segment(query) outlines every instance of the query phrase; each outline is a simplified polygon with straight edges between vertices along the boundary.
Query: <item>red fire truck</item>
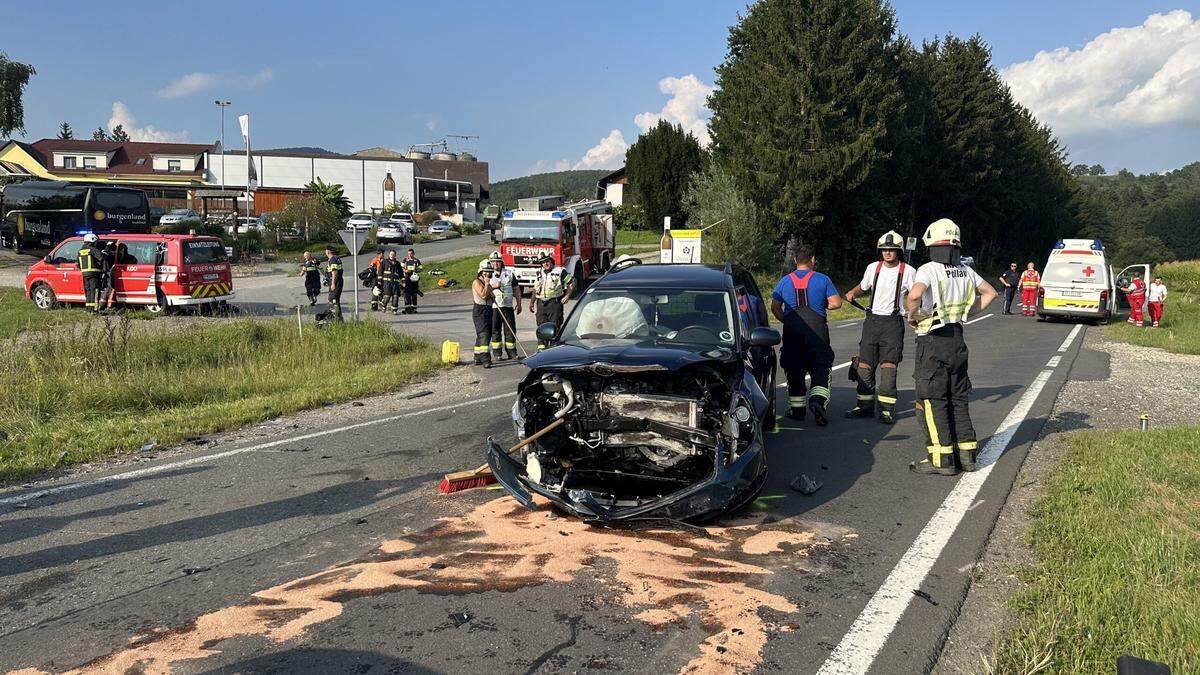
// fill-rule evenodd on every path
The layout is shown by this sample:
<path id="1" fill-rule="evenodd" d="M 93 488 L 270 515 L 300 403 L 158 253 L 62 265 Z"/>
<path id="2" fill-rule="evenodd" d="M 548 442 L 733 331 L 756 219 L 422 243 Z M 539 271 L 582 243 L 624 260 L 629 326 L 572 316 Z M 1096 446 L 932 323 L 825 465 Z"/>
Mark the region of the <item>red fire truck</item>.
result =
<path id="1" fill-rule="evenodd" d="M 520 285 L 531 286 L 534 282 L 538 267 L 537 261 L 543 254 L 550 253 L 556 263 L 569 271 L 577 278 L 581 279 L 607 271 L 614 258 L 615 234 L 610 203 L 600 200 L 587 200 L 549 208 L 507 211 L 504 215 L 500 249 L 506 266 L 513 270 Z M 546 198 L 537 198 L 537 206 L 546 203 Z M 524 204 L 534 200 L 520 200 Z"/>

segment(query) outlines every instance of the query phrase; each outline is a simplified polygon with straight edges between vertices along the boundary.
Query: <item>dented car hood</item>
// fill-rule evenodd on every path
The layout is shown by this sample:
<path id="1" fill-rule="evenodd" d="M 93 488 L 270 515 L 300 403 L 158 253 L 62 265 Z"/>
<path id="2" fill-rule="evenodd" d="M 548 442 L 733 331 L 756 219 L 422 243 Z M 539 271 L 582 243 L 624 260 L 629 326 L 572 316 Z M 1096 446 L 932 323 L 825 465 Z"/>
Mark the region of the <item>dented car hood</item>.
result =
<path id="1" fill-rule="evenodd" d="M 613 372 L 671 372 L 693 365 L 709 362 L 729 363 L 736 361 L 736 353 L 730 348 L 714 348 L 699 353 L 693 349 L 659 345 L 655 346 L 629 345 L 599 345 L 588 348 L 572 345 L 563 344 L 541 352 L 525 360 L 523 364 L 532 370 L 565 370 L 586 369 Z"/>

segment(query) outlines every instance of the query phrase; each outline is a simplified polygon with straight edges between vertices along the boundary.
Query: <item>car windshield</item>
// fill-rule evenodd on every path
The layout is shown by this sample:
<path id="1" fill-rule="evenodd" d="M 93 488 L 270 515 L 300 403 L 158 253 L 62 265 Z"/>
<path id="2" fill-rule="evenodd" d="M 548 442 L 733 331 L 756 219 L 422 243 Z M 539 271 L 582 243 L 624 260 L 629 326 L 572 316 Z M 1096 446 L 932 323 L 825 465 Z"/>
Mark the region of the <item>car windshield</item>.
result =
<path id="1" fill-rule="evenodd" d="M 559 242 L 559 221 L 555 220 L 529 219 L 513 219 L 504 221 L 504 240 L 509 241 L 552 242 Z"/>
<path id="2" fill-rule="evenodd" d="M 188 264 L 203 264 L 221 262 L 226 260 L 224 245 L 218 240 L 195 240 L 185 242 L 183 246 L 183 263 Z"/>
<path id="3" fill-rule="evenodd" d="M 1107 286 L 1106 270 L 1104 265 L 1094 262 L 1074 261 L 1049 262 L 1042 279 L 1043 283 L 1075 284 L 1086 285 Z"/>
<path id="4" fill-rule="evenodd" d="M 735 344 L 732 306 L 729 294 L 723 291 L 713 291 L 621 289 L 592 289 L 586 293 L 565 324 L 560 337 L 564 343 L 588 348 L 607 344 L 670 345 L 686 345 L 690 348 L 731 347 Z"/>
<path id="5" fill-rule="evenodd" d="M 191 212 L 187 209 L 174 209 L 169 212 L 169 215 L 187 215 Z"/>

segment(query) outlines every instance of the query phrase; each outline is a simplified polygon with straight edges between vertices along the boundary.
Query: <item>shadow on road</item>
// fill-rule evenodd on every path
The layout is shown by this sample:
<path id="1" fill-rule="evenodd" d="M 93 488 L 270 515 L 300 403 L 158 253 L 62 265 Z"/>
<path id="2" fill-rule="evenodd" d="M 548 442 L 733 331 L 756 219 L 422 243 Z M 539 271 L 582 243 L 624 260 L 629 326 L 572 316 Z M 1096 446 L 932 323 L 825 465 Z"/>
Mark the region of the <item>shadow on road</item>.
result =
<path id="1" fill-rule="evenodd" d="M 203 671 L 203 675 L 232 675 L 236 673 L 275 674 L 310 673 L 366 673 L 370 672 L 431 674 L 437 672 L 391 656 L 366 651 L 318 648 L 295 648 L 287 651 L 260 655 L 223 666 Z"/>
<path id="2" fill-rule="evenodd" d="M 376 502 L 380 495 L 405 491 L 437 479 L 442 474 L 427 474 L 400 480 L 353 480 L 304 494 L 213 514 L 207 514 L 123 533 L 106 536 L 79 543 L 53 547 L 6 558 L 0 568 L 0 578 L 37 570 L 51 569 L 65 564 L 147 549 L 169 543 L 197 540 L 299 517 L 326 516 L 352 511 Z"/>

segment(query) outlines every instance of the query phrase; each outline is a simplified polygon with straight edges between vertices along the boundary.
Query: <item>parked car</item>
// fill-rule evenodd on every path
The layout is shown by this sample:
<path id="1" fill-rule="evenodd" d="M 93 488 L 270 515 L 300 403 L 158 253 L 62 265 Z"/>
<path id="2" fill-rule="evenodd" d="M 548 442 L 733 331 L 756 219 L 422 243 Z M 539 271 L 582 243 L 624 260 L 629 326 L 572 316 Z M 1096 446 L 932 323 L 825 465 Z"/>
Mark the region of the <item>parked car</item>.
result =
<path id="1" fill-rule="evenodd" d="M 234 225 L 228 225 L 225 230 L 230 234 L 245 235 L 252 229 L 262 233 L 266 233 L 266 227 L 261 221 L 259 217 L 252 217 L 242 216 L 237 218 L 236 231 Z"/>
<path id="2" fill-rule="evenodd" d="M 455 226 L 451 221 L 445 220 L 436 220 L 431 223 L 427 231 L 430 234 L 444 234 L 453 230 Z"/>
<path id="3" fill-rule="evenodd" d="M 351 216 L 347 219 L 346 224 L 347 229 L 369 230 L 377 225 L 375 217 L 367 213 L 358 213 Z"/>
<path id="4" fill-rule="evenodd" d="M 619 262 L 583 294 L 559 331 L 553 322 L 537 326 L 537 336 L 551 345 L 523 362 L 530 370 L 519 385 L 511 414 L 518 438 L 526 438 L 561 420 L 562 428 L 547 434 L 518 455 L 509 455 L 489 436 L 484 454 L 497 481 L 520 503 L 535 510 L 534 492 L 567 512 L 588 520 L 610 521 L 637 519 L 700 520 L 737 509 L 756 497 L 766 481 L 765 435 L 774 427 L 776 355 L 780 334 L 767 326 L 764 299 L 749 272 L 730 264 L 723 267 L 694 264 L 644 265 L 634 260 Z M 750 297 L 747 311 L 739 308 L 739 291 Z"/>
<path id="5" fill-rule="evenodd" d="M 410 231 L 415 223 L 412 214 L 408 212 L 393 212 L 389 219 L 391 222 L 404 224 Z"/>
<path id="6" fill-rule="evenodd" d="M 396 244 L 409 244 L 413 243 L 413 233 L 405 223 L 390 220 L 385 221 L 380 221 L 376 228 L 376 239 L 378 243 L 383 244 L 387 243 Z"/>
<path id="7" fill-rule="evenodd" d="M 190 220 L 200 221 L 200 217 L 198 213 L 191 209 L 174 209 L 161 217 L 159 221 L 159 225 L 166 225 L 175 224 Z"/>
<path id="8" fill-rule="evenodd" d="M 153 312 L 160 312 L 170 307 L 224 303 L 234 298 L 232 275 L 225 248 L 219 237 L 169 234 L 101 234 L 100 245 L 113 241 L 125 246 L 124 257 L 117 261 L 115 277 L 116 302 L 130 305 L 139 305 Z M 84 240 L 77 236 L 64 240 L 47 255 L 28 269 L 24 283 L 25 293 L 39 309 L 48 310 L 64 304 L 83 304 L 85 300 L 82 276 L 75 260 Z"/>

